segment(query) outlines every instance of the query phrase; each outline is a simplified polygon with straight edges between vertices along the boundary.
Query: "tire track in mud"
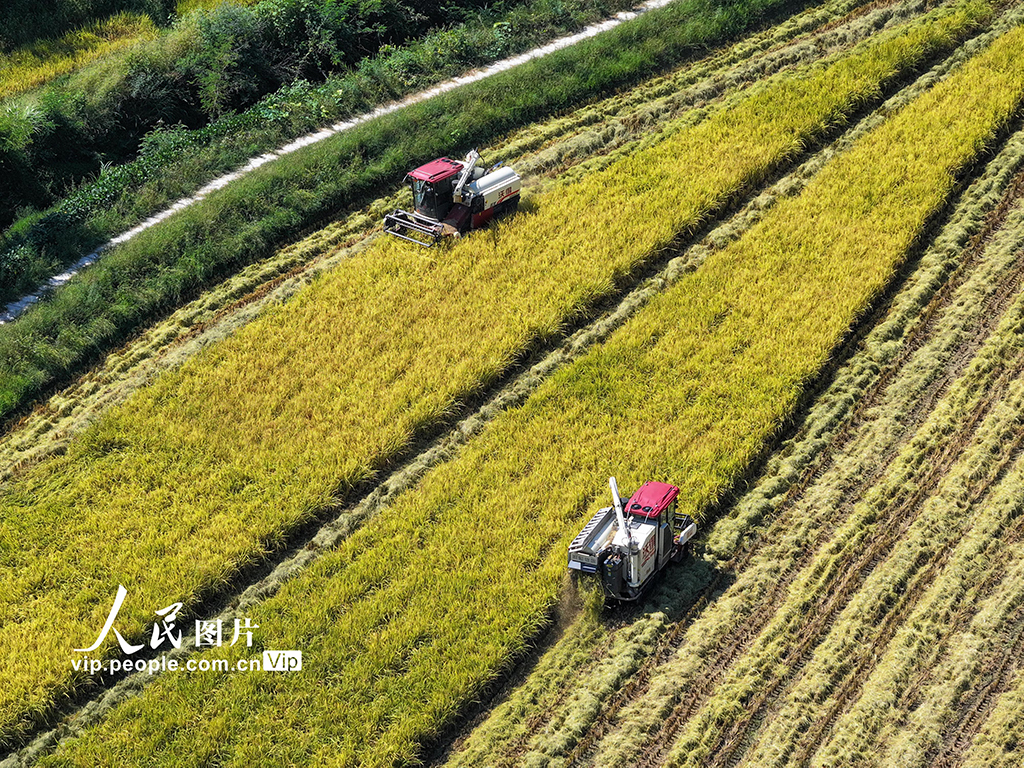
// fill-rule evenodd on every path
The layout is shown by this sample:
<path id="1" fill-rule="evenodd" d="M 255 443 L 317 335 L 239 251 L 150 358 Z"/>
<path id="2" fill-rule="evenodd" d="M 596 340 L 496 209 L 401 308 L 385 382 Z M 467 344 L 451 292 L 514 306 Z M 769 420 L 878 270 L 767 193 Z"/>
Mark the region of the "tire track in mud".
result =
<path id="1" fill-rule="evenodd" d="M 692 620 L 725 584 L 725 572 L 737 572 L 746 568 L 758 551 L 758 543 L 788 528 L 789 515 L 799 514 L 795 504 L 807 488 L 826 473 L 836 454 L 852 441 L 868 410 L 882 399 L 887 387 L 934 331 L 942 310 L 955 298 L 955 291 L 977 264 L 991 235 L 1001 227 L 1015 202 L 1024 192 L 1024 170 L 1015 176 L 977 234 L 970 239 L 966 258 L 952 278 L 930 300 L 920 322 L 909 333 L 904 350 L 868 389 L 817 464 L 808 468 L 799 482 L 787 494 L 769 529 L 762 536 L 749 538 L 740 553 L 724 563 L 716 578 L 706 587 L 697 604 L 663 637 L 660 647 L 612 701 L 584 739 L 570 753 L 567 764 L 574 767 L 593 765 L 596 747 L 601 738 L 614 729 L 616 716 L 623 707 L 645 695 L 652 672 L 675 652 Z M 825 519 L 815 542 L 795 564 L 773 582 L 774 588 L 760 600 L 766 609 L 744 617 L 741 625 L 704 669 L 696 683 L 686 688 L 685 699 L 671 712 L 636 764 L 641 765 L 660 765 L 680 727 L 714 691 L 723 672 L 748 647 L 774 614 L 775 601 L 780 597 L 850 511 L 856 498 L 877 482 L 919 425 L 923 423 L 945 390 L 982 345 L 1024 279 L 1024 261 L 1018 260 L 1016 268 L 1002 280 L 1001 289 L 990 296 L 985 309 L 985 330 L 960 343 L 956 356 L 961 362 L 936 384 L 933 394 L 912 411 L 907 433 L 892 445 L 869 474 L 857 476 L 855 484 L 844 490 L 845 503 Z"/>

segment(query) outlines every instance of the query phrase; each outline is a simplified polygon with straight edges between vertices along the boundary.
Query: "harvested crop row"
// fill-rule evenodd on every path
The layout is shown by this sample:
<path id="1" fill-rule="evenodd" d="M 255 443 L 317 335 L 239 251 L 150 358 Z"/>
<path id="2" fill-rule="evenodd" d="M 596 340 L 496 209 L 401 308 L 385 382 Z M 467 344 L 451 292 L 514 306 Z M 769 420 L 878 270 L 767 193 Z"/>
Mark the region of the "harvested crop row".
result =
<path id="1" fill-rule="evenodd" d="M 747 746 L 746 729 L 764 718 L 763 708 L 774 699 L 776 688 L 787 684 L 789 675 L 804 667 L 805 656 L 851 597 L 860 591 L 864 579 L 877 565 L 893 542 L 902 539 L 920 511 L 920 505 L 939 476 L 936 468 L 945 466 L 959 448 L 959 441 L 949 448 L 941 440 L 926 464 L 906 460 L 893 466 L 883 487 L 872 487 L 866 501 L 849 510 L 841 487 L 821 484 L 805 507 L 803 521 L 786 516 L 791 523 L 772 526 L 779 541 L 760 552 L 736 585 L 715 607 L 715 611 L 692 628 L 674 663 L 661 674 L 662 687 L 676 680 L 677 691 L 687 691 L 672 718 L 674 722 L 682 718 L 686 725 L 670 759 L 675 761 L 736 759 L 732 752 Z M 698 689 L 704 692 L 704 667 L 697 652 L 710 641 L 712 652 L 719 643 L 725 652 L 711 658 L 711 680 L 721 674 L 706 702 L 684 683 L 693 676 Z M 970 435 L 973 421 L 986 413 L 989 406 L 978 386 L 969 391 L 975 396 L 958 413 L 973 414 L 959 439 Z M 723 617 L 749 603 L 771 607 L 756 611 L 757 615 L 722 624 Z M 601 755 L 599 763 L 607 766 L 625 745 L 612 743 L 616 747 Z M 751 579 L 764 583 L 752 591 Z M 724 636 L 717 643 L 710 638 Z"/>
<path id="2" fill-rule="evenodd" d="M 1017 566 L 1022 535 L 1019 501 L 1022 476 L 1020 462 L 983 503 L 955 513 L 961 518 L 970 517 L 963 538 L 939 576 L 906 617 L 858 691 L 850 709 L 837 719 L 827 740 L 822 739 L 814 759 L 815 764 L 824 766 L 847 765 L 853 760 L 862 765 L 880 765 L 886 741 L 917 707 L 910 702 L 914 689 L 926 683 L 943 651 L 970 625 L 981 600 Z M 989 628 L 976 626 L 971 636 L 984 640 L 996 635 L 1003 627 L 989 624 Z M 935 732 L 942 730 L 940 721 L 919 719 L 917 724 Z"/>
<path id="3" fill-rule="evenodd" d="M 7 570 L 0 577 L 0 636 L 13 661 L 0 696 L 0 731 L 14 733 L 45 714 L 52 697 L 81 681 L 62 667 L 68 633 L 84 637 L 103 624 L 117 582 L 127 585 L 136 599 L 122 611 L 122 634 L 136 637 L 146 624 L 148 608 L 172 597 L 190 602 L 219 585 L 234 569 L 280 544 L 284 532 L 308 519 L 334 492 L 363 482 L 464 399 L 496 379 L 528 346 L 556 336 L 561 325 L 616 289 L 613 284 L 746 186 L 757 182 L 811 138 L 874 95 L 881 84 L 951 43 L 990 11 L 984 4 L 966 3 L 874 39 L 848 57 L 803 77 L 782 77 L 730 110 L 586 179 L 571 191 L 543 198 L 537 211 L 453 247 L 438 262 L 391 241 L 321 281 L 312 289 L 102 420 L 66 456 L 33 470 L 3 497 L 1 538 Z M 182 585 L 169 596 L 165 584 Z"/>
<path id="4" fill-rule="evenodd" d="M 1024 749 L 1020 747 L 1019 736 L 1024 725 L 1024 681 L 1021 677 L 1021 639 L 1019 635 L 1010 647 L 1016 654 L 1011 658 L 1004 657 L 998 666 L 997 678 L 1008 674 L 1013 680 L 1013 686 L 999 696 L 991 710 L 983 713 L 988 715 L 980 732 L 963 755 L 962 760 L 956 763 L 938 762 L 939 768 L 955 765 L 964 768 L 1015 768 L 1021 765 L 1024 758 Z"/>
<path id="5" fill-rule="evenodd" d="M 1005 228 L 995 234 L 980 265 L 950 300 L 945 313 L 932 322 L 932 339 L 917 350 L 901 378 L 890 385 L 888 397 L 875 407 L 877 425 L 875 442 L 862 445 L 860 451 L 863 456 L 873 455 L 883 431 L 897 432 L 896 423 L 907 424 L 902 401 L 935 402 L 949 382 L 961 374 L 978 342 L 1002 316 L 1006 303 L 1019 296 L 1023 267 L 1020 249 L 1024 242 L 1024 214 L 1019 207 L 1009 215 Z M 868 761 L 867 752 L 880 756 L 884 751 L 880 744 L 886 739 L 876 733 L 880 724 L 865 722 L 869 711 L 881 712 L 873 704 L 856 705 L 854 711 L 840 719 L 826 752 L 840 762 L 854 749 L 862 756 L 860 762 Z M 1004 329 L 997 333 L 979 356 L 980 366 L 998 371 L 1013 354 L 1007 348 L 993 352 L 992 346 L 1007 334 Z M 891 734 L 910 703 L 891 703 L 884 728 Z M 882 695 L 877 689 L 885 684 L 870 680 L 861 698 L 876 703 Z M 909 675 L 912 671 L 899 668 L 889 661 L 891 674 Z M 890 686 L 891 691 L 906 691 L 909 685 L 904 681 Z M 928 624 L 925 617 L 910 622 L 917 629 Z M 967 380 L 980 367 L 975 362 L 967 372 Z M 937 653 L 943 639 L 929 646 Z M 902 636 L 911 634 L 907 629 L 900 629 Z M 1018 306 L 1010 314 L 1020 316 Z M 943 628 L 948 633 L 955 628 L 950 625 Z M 965 605 L 972 606 L 974 601 L 966 600 Z"/>
<path id="6" fill-rule="evenodd" d="M 683 639 L 678 623 L 652 647 L 637 641 L 636 637 L 657 637 L 670 627 L 664 612 L 633 622 L 626 631 L 611 634 L 580 629 L 595 643 L 612 643 L 602 652 L 594 645 L 590 648 L 595 658 L 588 661 L 575 634 L 564 645 L 545 652 L 545 661 L 553 671 L 533 675 L 461 744 L 446 765 L 461 766 L 516 764 L 520 760 L 557 763 L 571 751 L 571 764 L 585 764 L 588 748 L 607 732 L 610 718 L 616 721 L 618 709 L 632 697 L 644 696 L 648 678 L 664 653 Z M 886 115 L 903 106 L 928 89 L 938 77 L 955 68 L 955 62 L 949 59 L 886 102 L 880 111 L 865 118 L 856 127 L 782 179 L 675 261 L 688 265 L 677 269 L 695 269 L 707 255 L 743 234 L 780 198 L 797 194 L 830 158 L 881 123 Z M 953 219 L 980 241 L 985 237 L 970 223 L 984 214 L 977 213 L 997 204 L 999 191 L 1022 161 L 1023 143 L 1013 140 L 966 197 L 969 205 Z M 673 579 L 649 601 L 667 613 L 678 617 L 710 590 L 717 589 L 711 575 L 702 572 L 695 578 Z M 645 698 L 636 713 L 643 722 L 632 722 L 619 730 L 637 740 L 653 732 L 664 715 L 664 709 Z M 963 264 L 958 243 L 953 254 L 944 252 L 940 268 L 925 258 L 929 289 L 933 292 L 954 261 Z M 547 681 L 557 673 L 566 684 L 550 686 Z M 886 341 L 880 345 L 888 348 L 894 331 L 882 331 Z M 906 313 L 898 313 L 892 322 L 911 322 Z M 704 688 L 712 677 L 705 669 L 699 683 Z M 669 686 L 664 695 L 676 702 L 676 692 Z M 689 703 L 697 697 L 691 686 L 686 698 Z M 971 302 L 967 306 L 980 313 L 982 304 Z M 992 306 L 987 311 L 990 318 L 999 317 Z M 849 403 L 848 390 L 837 402 Z M 835 429 L 836 417 L 831 415 L 826 420 Z M 869 368 L 876 372 L 878 363 L 873 360 Z M 998 270 L 1000 265 L 989 265 L 990 270 Z M 627 752 L 620 759 L 631 759 Z"/>
<path id="7" fill-rule="evenodd" d="M 904 728 L 888 753 L 906 766 L 928 765 L 937 768 L 971 765 L 996 765 L 1001 758 L 1004 765 L 1019 765 L 1022 757 L 1013 736 L 1020 732 L 1019 721 L 1023 710 L 1019 675 L 1024 663 L 1024 549 L 1019 546 L 1007 558 L 1013 565 L 995 593 L 982 604 L 970 627 L 956 636 L 929 680 L 931 684 L 919 708 L 911 713 L 909 727 Z"/>
<path id="8" fill-rule="evenodd" d="M 456 460 L 445 465 L 252 614 L 266 632 L 265 647 L 304 647 L 309 657 L 308 675 L 260 679 L 258 696 L 248 676 L 165 676 L 83 738 L 67 744 L 43 764 L 113 764 L 171 761 L 174 753 L 238 764 L 257 758 L 276 762 L 329 760 L 336 765 L 395 765 L 414 761 L 423 740 L 431 737 L 523 647 L 525 633 L 541 624 L 563 578 L 564 548 L 612 470 L 630 485 L 649 475 L 681 478 L 683 509 L 697 513 L 735 479 L 785 417 L 844 332 L 891 277 L 931 216 L 956 186 L 956 176 L 1007 121 L 1024 97 L 1024 28 L 1000 37 L 989 49 L 825 168 L 801 197 L 781 203 L 747 235 L 660 296 L 603 346 L 547 381 L 522 408 L 504 414 Z M 799 287 L 801 312 L 792 311 L 794 285 Z M 240 651 L 223 648 L 210 654 L 236 658 Z M 835 226 L 816 227 L 827 210 Z"/>
<path id="9" fill-rule="evenodd" d="M 861 580 L 877 566 L 879 553 L 904 536 L 903 532 L 912 522 L 937 475 L 943 453 L 955 457 L 960 448 L 959 441 L 971 434 L 973 422 L 986 414 L 1007 372 L 992 361 L 1004 361 L 1020 354 L 1016 325 L 1020 318 L 1011 318 L 1015 321 L 997 337 L 1002 342 L 973 363 L 974 373 L 960 382 L 952 395 L 961 401 L 954 415 L 943 413 L 933 414 L 923 435 L 918 435 L 879 485 L 870 486 L 864 500 L 823 540 L 813 546 L 819 553 L 814 564 L 806 568 L 775 604 L 771 621 L 766 625 L 751 650 L 735 661 L 711 702 L 689 722 L 675 754 L 679 765 L 713 753 L 719 759 L 723 750 L 744 746 L 743 733 L 773 693 L 773 686 L 788 685 L 787 670 L 808 670 L 804 655 L 817 639 L 808 622 L 818 629 L 830 627 L 833 611 L 848 610 L 845 602 L 861 588 Z M 843 509 L 850 488 L 819 483 L 805 513 L 812 518 L 824 510 Z M 838 655 L 822 654 L 822 664 L 844 662 L 843 670 L 848 673 L 858 655 L 854 649 Z M 900 434 L 882 419 L 875 423 L 875 435 Z M 785 750 L 787 742 L 776 732 L 773 739 L 759 735 L 765 743 Z M 750 759 L 768 765 L 775 758 L 759 753 Z M 858 452 L 863 460 L 877 459 L 878 454 L 869 450 Z M 824 703 L 808 696 L 808 705 L 820 711 Z M 785 721 L 776 712 L 771 726 L 781 728 Z M 954 436 L 947 435 L 949 423 L 960 425 Z M 917 392 L 911 383 L 901 394 Z M 866 620 L 872 613 L 865 609 L 859 615 Z M 803 718 L 801 732 L 807 732 L 807 718 Z M 737 709 L 736 701 L 747 701 L 747 706 Z M 935 534 L 932 543 L 941 543 L 943 537 Z M 944 530 L 957 530 L 949 524 Z"/>
<path id="10" fill-rule="evenodd" d="M 903 475 L 905 481 L 921 480 L 920 490 L 906 503 L 901 499 L 892 508 L 902 520 L 895 526 L 886 525 L 884 516 L 868 525 L 868 537 L 860 542 L 873 556 L 873 561 L 856 560 L 834 583 L 836 599 L 816 601 L 796 585 L 789 597 L 826 609 L 807 622 L 806 641 L 781 650 L 779 667 L 750 703 L 750 709 L 733 723 L 711 763 L 720 766 L 742 754 L 746 765 L 771 766 L 805 762 L 828 733 L 838 715 L 850 704 L 903 623 L 911 621 L 917 604 L 930 598 L 922 593 L 938 587 L 946 597 L 956 592 L 957 569 L 973 556 L 970 549 L 1006 523 L 1014 510 L 998 505 L 988 520 L 988 508 L 977 503 L 1018 453 L 1024 436 L 1015 415 L 1024 402 L 1019 378 L 981 425 L 973 414 L 966 422 L 977 430 L 965 450 L 963 433 L 956 431 L 937 455 L 923 442 L 913 441 L 910 450 L 922 464 L 932 464 L 924 475 Z M 834 756 L 843 765 L 859 753 L 840 749 Z M 945 427 L 951 414 L 940 407 L 933 418 Z M 873 734 L 880 725 L 877 709 L 865 735 Z M 670 764 L 694 764 L 677 752 Z M 1019 364 L 1009 375 L 1021 374 Z M 870 699 L 865 703 L 872 708 L 876 702 Z M 845 524 L 838 534 L 850 531 Z"/>

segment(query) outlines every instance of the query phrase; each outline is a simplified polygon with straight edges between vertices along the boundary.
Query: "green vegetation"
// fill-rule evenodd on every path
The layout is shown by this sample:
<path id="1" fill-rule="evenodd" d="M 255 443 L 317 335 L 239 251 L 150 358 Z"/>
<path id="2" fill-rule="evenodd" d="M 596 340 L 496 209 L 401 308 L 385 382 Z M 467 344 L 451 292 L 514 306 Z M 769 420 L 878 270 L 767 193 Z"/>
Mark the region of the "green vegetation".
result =
<path id="1" fill-rule="evenodd" d="M 43 3 L 32 0 L 5 0 L 0 20 L 0 53 L 7 53 L 38 41 L 56 38 L 77 29 L 85 28 L 102 20 L 126 12 L 149 17 L 158 24 L 165 22 L 174 8 L 174 0 L 49 0 Z"/>
<path id="2" fill-rule="evenodd" d="M 485 152 L 485 163 L 512 162 L 523 175 L 528 196 L 605 166 L 619 156 L 663 140 L 665 127 L 675 131 L 706 118 L 709 111 L 728 108 L 729 103 L 741 97 L 740 90 L 783 67 L 795 67 L 847 49 L 878 31 L 878 18 L 890 18 L 891 8 L 855 15 L 838 26 L 833 23 L 856 6 L 856 0 L 832 0 L 827 5 L 811 8 L 764 32 L 753 35 L 710 58 L 684 66 L 603 99 L 520 129 Z M 311 281 L 315 273 L 332 268 L 362 250 L 385 213 L 412 205 L 408 187 L 403 185 L 357 214 L 346 215 L 269 257 L 243 269 L 154 324 L 75 381 L 71 388 L 51 397 L 0 440 L 0 483 L 13 471 L 64 449 L 97 414 L 155 377 L 157 371 L 176 368 L 198 350 L 229 335 L 254 318 L 260 308 L 282 302 Z M 694 99 L 720 95 L 709 107 L 693 108 Z M 924 12 L 914 7 L 910 13 L 895 13 L 891 25 Z M 941 66 L 951 67 L 960 51 Z M 912 89 L 899 90 L 907 100 Z"/>
<path id="3" fill-rule="evenodd" d="M 786 6 L 784 0 L 742 0 L 708 20 L 709 0 L 681 0 L 665 8 L 649 13 L 610 32 L 524 66 L 373 121 L 273 163 L 173 217 L 110 254 L 55 295 L 54 299 L 0 329 L 0 418 L 16 410 L 50 384 L 68 378 L 96 354 L 159 313 L 167 311 L 223 275 L 262 256 L 317 218 L 375 195 L 381 186 L 398 181 L 408 168 L 426 158 L 454 152 L 453 147 L 483 144 L 504 132 L 629 83 L 687 57 L 700 46 L 724 39 Z M 39 277 L 70 257 L 95 240 L 94 222 L 84 226 L 75 210 L 55 210 L 16 234 L 22 240 L 5 253 L 7 276 L 0 285 L 20 284 L 26 274 Z M 125 213 L 117 208 L 125 189 L 144 207 L 153 191 L 133 188 L 134 171 L 145 177 L 145 164 L 104 175 L 84 200 L 71 201 L 87 212 L 102 208 L 117 221 Z M 156 134 L 150 143 L 155 166 L 190 149 L 188 136 L 174 131 Z M 247 113 L 238 119 L 254 123 L 257 116 Z"/>
<path id="4" fill-rule="evenodd" d="M 152 39 L 156 34 L 156 29 L 149 17 L 126 13 L 121 13 L 68 34 L 57 40 L 40 41 L 7 54 L 0 54 L 0 99 L 34 88 L 60 75 L 81 67 L 87 63 L 140 40 Z"/>
<path id="5" fill-rule="evenodd" d="M 134 169 L 133 181 L 143 169 L 149 181 L 157 170 L 169 186 L 191 192 L 197 172 L 207 180 L 219 169 L 235 165 L 305 131 L 488 62 L 624 8 L 627 0 L 533 0 L 491 4 L 478 0 L 427 6 L 430 12 L 418 12 L 410 0 L 383 5 L 375 0 L 343 3 L 299 0 L 269 0 L 247 8 L 231 2 L 188 14 L 152 41 L 140 41 L 127 52 L 107 54 L 101 61 L 6 105 L 0 116 L 0 162 L 19 183 L 0 197 L 0 225 L 7 227 L 17 216 L 22 230 L 42 215 L 17 211 L 25 205 L 42 212 L 57 205 L 60 215 L 80 224 L 92 181 L 105 169 L 146 154 L 152 131 L 176 133 L 177 164 L 150 156 L 142 169 Z M 179 162 L 182 145 L 205 146 L 226 143 L 199 165 Z M 289 119 L 262 124 L 281 110 Z M 67 201 L 68 191 L 84 183 L 86 187 Z M 99 212 L 112 201 L 106 200 L 89 210 Z M 51 260 L 67 255 L 37 252 Z M 283 85 L 299 87 L 279 94 Z M 123 201 L 134 196 L 121 189 Z"/>
<path id="6" fill-rule="evenodd" d="M 17 661 L 2 695 L 5 731 L 15 730 L 48 711 L 50 698 L 74 679 L 41 681 L 37 671 L 64 652 L 66 632 L 85 634 L 106 616 L 107 587 L 112 573 L 137 596 L 120 629 L 134 636 L 144 622 L 145 606 L 163 600 L 162 585 L 177 582 L 187 603 L 215 587 L 234 569 L 277 545 L 284 531 L 309 518 L 339 484 L 343 490 L 363 481 L 464 399 L 486 385 L 533 343 L 553 337 L 564 322 L 613 290 L 614 282 L 744 187 L 759 180 L 813 137 L 876 94 L 880 85 L 942 46 L 949 46 L 990 9 L 969 2 L 881 36 L 830 66 L 771 80 L 767 86 L 697 126 L 541 199 L 539 210 L 450 248 L 438 262 L 393 239 L 324 279 L 309 290 L 107 416 L 63 457 L 34 470 L 2 497 L 5 579 L 0 582 L 0 637 Z M 749 456 L 741 452 L 713 471 L 684 472 L 688 512 L 698 511 Z M 731 438 L 727 431 L 720 446 L 707 437 L 699 448 L 680 439 L 674 450 L 694 450 L 688 461 L 700 467 L 721 454 Z M 58 638 L 45 629 L 58 618 L 65 632 Z M 692 423 L 709 429 L 714 409 Z M 646 215 L 621 214 L 641 205 Z M 161 542 L 175 537 L 173 553 Z M 339 366 L 338 349 L 349 350 Z M 124 534 L 137 544 L 123 547 Z"/>
<path id="7" fill-rule="evenodd" d="M 250 614 L 260 628 L 259 647 L 211 652 L 235 660 L 266 648 L 302 648 L 305 666 L 302 675 L 165 675 L 82 739 L 66 743 L 42 765 L 120 765 L 141 760 L 170 765 L 186 753 L 201 761 L 241 765 L 260 759 L 282 764 L 327 761 L 347 767 L 414 764 L 423 741 L 432 737 L 522 649 L 525 638 L 543 623 L 564 579 L 564 548 L 604 489 L 599 479 L 616 472 L 626 487 L 652 475 L 681 480 L 683 511 L 698 513 L 741 473 L 785 418 L 844 333 L 891 278 L 933 214 L 956 188 L 956 176 L 977 157 L 1024 101 L 1024 29 L 1016 29 L 827 165 L 798 198 L 781 202 L 761 223 L 656 299 L 601 347 L 549 379 L 523 407 L 504 414 L 457 459 L 433 472 L 418 486 Z"/>

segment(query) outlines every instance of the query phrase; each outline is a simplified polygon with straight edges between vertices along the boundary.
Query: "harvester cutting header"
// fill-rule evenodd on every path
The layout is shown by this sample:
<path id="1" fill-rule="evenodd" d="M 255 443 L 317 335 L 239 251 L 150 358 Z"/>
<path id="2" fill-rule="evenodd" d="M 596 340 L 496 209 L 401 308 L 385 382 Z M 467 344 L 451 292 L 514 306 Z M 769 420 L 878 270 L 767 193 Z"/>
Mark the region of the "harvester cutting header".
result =
<path id="1" fill-rule="evenodd" d="M 614 476 L 609 481 L 614 506 L 600 509 L 571 543 L 568 554 L 568 569 L 599 577 L 606 594 L 615 600 L 636 601 L 652 583 L 655 576 L 670 563 L 682 561 L 688 543 L 696 533 L 696 525 L 688 515 L 676 515 L 677 487 L 659 482 L 647 482 L 623 503 Z"/>
<path id="2" fill-rule="evenodd" d="M 413 194 L 414 208 L 413 212 L 398 209 L 384 217 L 384 231 L 397 237 L 429 247 L 445 236 L 459 236 L 464 232 L 481 227 L 495 216 L 514 211 L 520 199 L 521 179 L 513 169 L 498 164 L 486 170 L 477 166 L 480 154 L 473 149 L 462 162 L 443 157 L 412 170 L 405 176 L 410 182 Z"/>

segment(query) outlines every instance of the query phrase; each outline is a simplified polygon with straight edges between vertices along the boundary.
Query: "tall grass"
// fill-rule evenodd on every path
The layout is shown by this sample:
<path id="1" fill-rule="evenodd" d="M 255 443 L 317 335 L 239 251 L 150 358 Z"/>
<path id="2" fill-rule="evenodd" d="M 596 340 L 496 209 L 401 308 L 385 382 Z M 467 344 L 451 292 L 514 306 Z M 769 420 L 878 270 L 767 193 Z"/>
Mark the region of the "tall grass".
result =
<path id="1" fill-rule="evenodd" d="M 127 13 L 122 13 L 102 21 L 98 21 L 55 40 L 39 41 L 8 54 L 0 54 L 0 99 L 34 88 L 60 75 L 65 74 L 103 56 L 142 40 L 154 39 L 158 31 L 149 16 Z"/>
<path id="2" fill-rule="evenodd" d="M 202 9 L 210 9 L 229 2 L 233 4 L 245 6 L 255 4 L 261 0 L 178 0 L 176 8 L 176 13 L 180 16 Z"/>
<path id="3" fill-rule="evenodd" d="M 679 482 L 683 509 L 697 513 L 737 476 L 778 427 L 846 329 L 892 276 L 931 215 L 955 187 L 957 173 L 973 160 L 1024 99 L 1024 29 L 1017 29 L 826 167 L 801 196 L 778 206 L 761 224 L 660 297 L 604 345 L 548 380 L 522 408 L 504 414 L 456 460 L 439 469 L 251 614 L 262 630 L 261 647 L 303 649 L 304 673 L 286 676 L 167 675 L 83 738 L 66 744 L 43 765 L 116 765 L 144 758 L 157 765 L 174 763 L 183 754 L 236 765 L 260 759 L 276 763 L 328 762 L 345 767 L 414 764 L 423 740 L 432 737 L 518 653 L 555 599 L 564 569 L 564 548 L 603 492 L 603 478 L 614 472 L 629 487 L 651 476 Z M 223 650 L 212 653 L 234 659 L 252 652 Z"/>

